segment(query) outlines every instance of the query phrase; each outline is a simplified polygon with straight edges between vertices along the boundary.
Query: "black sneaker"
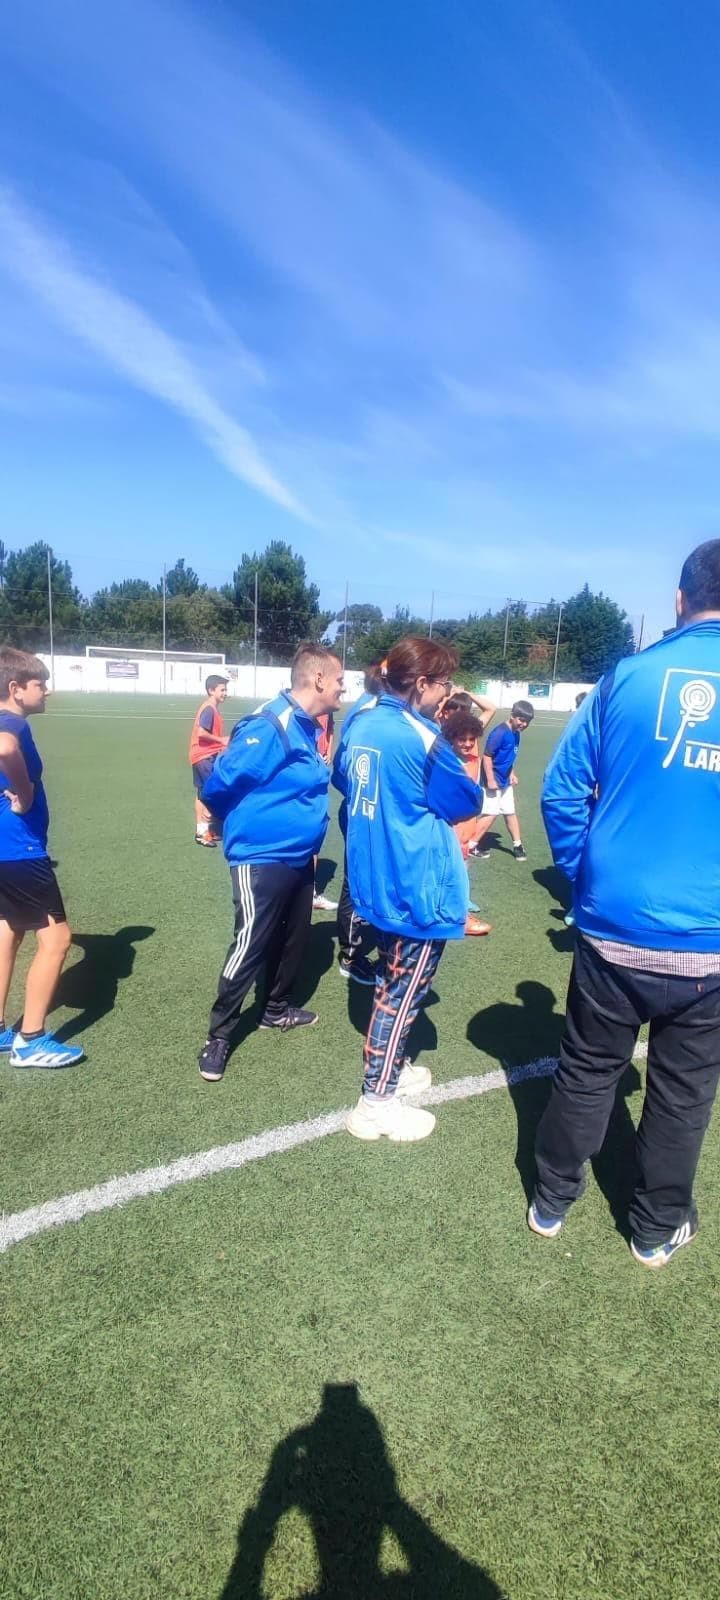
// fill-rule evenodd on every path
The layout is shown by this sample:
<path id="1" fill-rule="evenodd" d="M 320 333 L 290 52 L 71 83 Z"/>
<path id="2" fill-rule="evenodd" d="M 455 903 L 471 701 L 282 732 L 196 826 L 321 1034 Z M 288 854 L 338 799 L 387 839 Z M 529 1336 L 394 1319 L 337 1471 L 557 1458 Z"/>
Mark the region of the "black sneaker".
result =
<path id="1" fill-rule="evenodd" d="M 200 1074 L 204 1080 L 211 1082 L 219 1081 L 223 1077 L 231 1045 L 226 1040 L 219 1038 L 210 1038 L 206 1042 L 198 1058 L 198 1062 Z"/>
<path id="2" fill-rule="evenodd" d="M 522 844 L 513 846 L 512 852 L 514 859 L 519 862 L 524 862 L 528 859 L 527 854 Z"/>
<path id="3" fill-rule="evenodd" d="M 339 963 L 339 972 L 342 977 L 367 986 L 375 986 L 376 969 L 373 963 L 362 954 L 358 954 L 349 960 L 340 956 Z"/>
<path id="4" fill-rule="evenodd" d="M 489 848 L 478 845 L 471 845 L 468 849 L 468 856 L 474 859 L 482 860 L 486 860 L 490 859 L 492 853 Z"/>
<path id="5" fill-rule="evenodd" d="M 261 1029 L 275 1029 L 286 1031 L 299 1027 L 315 1025 L 319 1021 L 318 1014 L 311 1011 L 295 1007 L 289 1006 L 286 1011 L 276 1016 L 266 1013 L 262 1017 L 259 1025 Z"/>

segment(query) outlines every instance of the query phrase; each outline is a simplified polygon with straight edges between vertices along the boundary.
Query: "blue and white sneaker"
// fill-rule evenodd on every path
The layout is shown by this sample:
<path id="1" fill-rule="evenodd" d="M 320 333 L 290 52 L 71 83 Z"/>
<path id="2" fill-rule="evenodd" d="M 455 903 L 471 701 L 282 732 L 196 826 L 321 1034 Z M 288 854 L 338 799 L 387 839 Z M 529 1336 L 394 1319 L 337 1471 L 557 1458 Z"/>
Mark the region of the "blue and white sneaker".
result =
<path id="1" fill-rule="evenodd" d="M 73 1066 L 84 1058 L 85 1053 L 82 1048 L 69 1046 L 59 1041 L 50 1033 L 46 1033 L 36 1038 L 26 1042 L 20 1033 L 14 1036 L 10 1058 L 10 1063 L 13 1067 L 24 1068 L 59 1069 Z"/>
<path id="2" fill-rule="evenodd" d="M 6 1028 L 0 1031 L 0 1054 L 4 1054 L 9 1053 L 12 1049 L 16 1035 L 16 1031 L 11 1028 Z"/>
<path id="3" fill-rule="evenodd" d="M 537 1207 L 536 1202 L 532 1201 L 528 1209 L 527 1218 L 528 1225 L 533 1232 L 545 1238 L 555 1238 L 561 1231 L 564 1220 L 564 1216 L 554 1216 L 542 1214 Z"/>
<path id="4" fill-rule="evenodd" d="M 691 1242 L 696 1237 L 698 1230 L 697 1222 L 688 1220 L 679 1227 L 666 1242 L 656 1246 L 643 1247 L 632 1237 L 629 1245 L 634 1259 L 644 1266 L 653 1269 L 663 1268 L 678 1250 Z"/>

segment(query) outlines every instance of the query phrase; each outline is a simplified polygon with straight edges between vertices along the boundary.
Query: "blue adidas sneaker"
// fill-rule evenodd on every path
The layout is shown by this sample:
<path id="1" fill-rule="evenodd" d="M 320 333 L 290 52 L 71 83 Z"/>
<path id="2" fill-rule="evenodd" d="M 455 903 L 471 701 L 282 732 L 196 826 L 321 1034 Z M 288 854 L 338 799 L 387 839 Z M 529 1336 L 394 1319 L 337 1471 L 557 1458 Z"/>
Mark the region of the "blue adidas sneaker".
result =
<path id="1" fill-rule="evenodd" d="M 635 1260 L 647 1268 L 656 1269 L 664 1267 L 678 1250 L 691 1242 L 696 1237 L 698 1230 L 697 1221 L 688 1220 L 675 1230 L 670 1239 L 659 1245 L 646 1247 L 642 1246 L 632 1237 L 630 1243 L 631 1252 Z"/>
<path id="2" fill-rule="evenodd" d="M 528 1208 L 527 1219 L 528 1225 L 533 1232 L 545 1238 L 554 1238 L 560 1233 L 564 1220 L 563 1216 L 544 1215 L 539 1210 L 534 1199 Z"/>
<path id="3" fill-rule="evenodd" d="M 59 1069 L 73 1066 L 83 1059 L 85 1053 L 82 1048 L 69 1046 L 59 1041 L 49 1032 L 26 1042 L 20 1033 L 14 1036 L 10 1058 L 10 1063 L 13 1067 L 24 1068 Z"/>
<path id="4" fill-rule="evenodd" d="M 16 1035 L 16 1031 L 11 1028 L 6 1028 L 0 1031 L 0 1054 L 4 1054 L 9 1053 L 12 1049 Z"/>

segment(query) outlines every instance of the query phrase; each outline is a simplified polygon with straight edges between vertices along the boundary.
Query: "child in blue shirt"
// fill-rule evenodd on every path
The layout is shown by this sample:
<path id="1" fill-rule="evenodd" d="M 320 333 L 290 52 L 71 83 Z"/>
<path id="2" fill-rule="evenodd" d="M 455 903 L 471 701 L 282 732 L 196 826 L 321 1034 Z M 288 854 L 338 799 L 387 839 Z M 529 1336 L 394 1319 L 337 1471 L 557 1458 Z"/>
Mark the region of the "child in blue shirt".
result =
<path id="1" fill-rule="evenodd" d="M 519 700 L 514 704 L 507 720 L 492 730 L 486 742 L 482 763 L 481 781 L 484 786 L 485 795 L 481 817 L 476 830 L 476 838 L 468 853 L 480 859 L 489 859 L 490 851 L 483 847 L 482 841 L 496 817 L 503 815 L 511 840 L 514 859 L 521 863 L 528 859 L 522 843 L 519 823 L 516 815 L 514 791 L 517 781 L 514 771 L 521 736 L 535 716 L 533 708 L 529 701 Z"/>

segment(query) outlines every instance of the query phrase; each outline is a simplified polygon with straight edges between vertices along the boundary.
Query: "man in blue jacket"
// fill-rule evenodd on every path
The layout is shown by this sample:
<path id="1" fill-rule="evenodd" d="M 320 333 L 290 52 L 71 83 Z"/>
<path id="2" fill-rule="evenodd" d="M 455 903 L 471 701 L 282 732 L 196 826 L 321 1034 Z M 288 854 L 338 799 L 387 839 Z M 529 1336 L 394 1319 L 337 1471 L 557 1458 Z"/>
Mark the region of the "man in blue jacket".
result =
<path id="1" fill-rule="evenodd" d="M 584 1162 L 602 1147 L 618 1083 L 632 1057 L 640 1024 L 650 1023 L 646 1094 L 636 1142 L 637 1178 L 629 1215 L 632 1253 L 641 1264 L 658 1269 L 695 1236 L 699 1226 L 692 1185 L 720 1074 L 720 539 L 699 546 L 683 565 L 677 599 L 678 630 L 651 648 L 624 661 L 591 692 L 569 724 L 547 771 L 541 805 L 555 863 L 573 883 L 578 941 L 568 997 L 566 1026 L 558 1070 L 536 1140 L 537 1183 L 527 1218 L 532 1229 L 548 1238 L 559 1234 L 568 1208 L 582 1191 Z M 688 819 L 688 829 L 677 827 L 680 816 Z"/>
<path id="2" fill-rule="evenodd" d="M 198 1058 L 201 1077 L 212 1082 L 222 1079 L 244 998 L 265 966 L 266 970 L 266 1004 L 260 1026 L 285 1031 L 317 1022 L 317 1014 L 291 1005 L 288 998 L 307 942 L 311 922 L 315 859 L 327 831 L 329 771 L 317 748 L 318 716 L 338 709 L 343 689 L 343 666 L 334 654 L 311 643 L 298 649 L 291 668 L 291 689 L 237 724 L 226 751 L 219 756 L 201 795 L 204 802 L 223 823 L 223 847 L 231 870 L 235 916 L 234 938 L 221 975 L 206 1042 Z"/>

